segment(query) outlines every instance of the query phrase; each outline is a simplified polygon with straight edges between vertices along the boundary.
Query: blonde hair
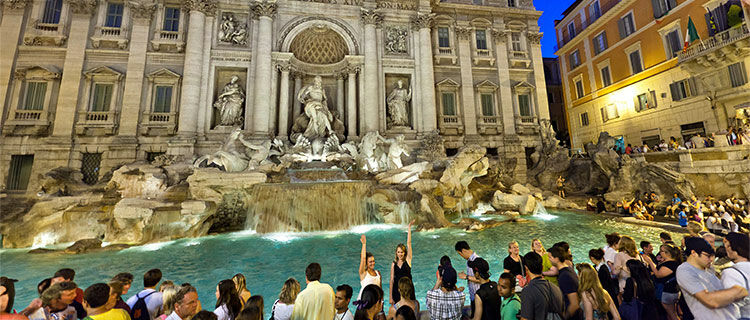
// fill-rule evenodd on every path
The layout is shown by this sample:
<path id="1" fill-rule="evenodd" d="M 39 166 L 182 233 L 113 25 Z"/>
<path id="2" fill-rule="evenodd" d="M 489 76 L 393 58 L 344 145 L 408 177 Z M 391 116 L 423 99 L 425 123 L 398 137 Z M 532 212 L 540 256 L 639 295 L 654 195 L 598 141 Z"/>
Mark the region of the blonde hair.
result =
<path id="1" fill-rule="evenodd" d="M 404 261 L 406 261 L 406 257 L 408 253 L 408 249 L 407 248 L 403 243 L 398 243 L 396 252 L 400 247 L 404 253 Z M 394 263 L 398 263 L 399 259 L 398 258 L 397 253 L 394 253 Z"/>
<path id="2" fill-rule="evenodd" d="M 300 283 L 294 278 L 288 278 L 285 282 L 282 288 L 279 296 L 279 300 L 283 303 L 289 305 L 294 304 L 295 300 L 301 289 Z"/>
<path id="3" fill-rule="evenodd" d="M 578 291 L 579 299 L 583 299 L 583 294 L 587 292 L 593 295 L 596 304 L 595 308 L 604 313 L 609 313 L 609 295 L 603 288 L 599 280 L 597 272 L 589 263 L 581 263 L 576 266 L 579 272 L 579 284 Z"/>
<path id="4" fill-rule="evenodd" d="M 244 275 L 240 273 L 237 273 L 237 274 L 233 276 L 232 280 L 235 284 L 237 289 L 237 293 L 240 294 L 244 291 L 247 290 L 246 287 L 246 280 Z"/>
<path id="5" fill-rule="evenodd" d="M 162 306 L 162 314 L 170 315 L 174 310 L 174 306 L 176 301 L 176 297 L 178 289 L 174 284 L 170 283 L 163 283 L 160 287 L 160 291 L 162 292 L 163 305 Z"/>
<path id="6" fill-rule="evenodd" d="M 399 279 L 398 284 L 398 290 L 400 295 L 403 299 L 407 299 L 412 300 L 415 298 L 414 295 L 414 287 L 412 281 L 407 277 L 403 277 Z"/>
<path id="7" fill-rule="evenodd" d="M 630 256 L 634 258 L 636 258 L 638 254 L 636 245 L 634 239 L 629 236 L 623 235 L 625 236 L 621 236 L 619 244 L 619 252 L 625 252 Z"/>
<path id="8" fill-rule="evenodd" d="M 532 252 L 534 247 L 534 242 L 538 241 L 540 244 L 541 249 L 543 253 L 547 251 L 546 250 L 542 242 L 539 238 L 534 238 L 533 240 L 532 238 L 531 244 Z"/>

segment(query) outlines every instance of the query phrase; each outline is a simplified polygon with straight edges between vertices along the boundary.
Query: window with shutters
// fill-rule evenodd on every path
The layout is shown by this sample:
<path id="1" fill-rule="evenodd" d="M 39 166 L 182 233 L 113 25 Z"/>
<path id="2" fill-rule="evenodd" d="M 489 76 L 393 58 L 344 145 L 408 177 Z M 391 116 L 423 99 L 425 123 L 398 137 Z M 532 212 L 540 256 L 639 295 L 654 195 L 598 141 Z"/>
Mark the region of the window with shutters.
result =
<path id="1" fill-rule="evenodd" d="M 100 111 L 109 111 L 111 105 L 113 88 L 114 84 L 105 84 L 97 83 L 93 85 L 93 90 L 90 108 L 89 111 L 99 112 Z"/>
<path id="2" fill-rule="evenodd" d="M 584 95 L 583 79 L 579 78 L 575 80 L 576 95 L 576 99 L 579 99 L 583 97 Z"/>
<path id="3" fill-rule="evenodd" d="M 441 96 L 443 115 L 446 116 L 455 116 L 456 114 L 455 97 L 455 93 L 451 92 L 443 92 Z"/>
<path id="4" fill-rule="evenodd" d="M 574 69 L 580 65 L 581 63 L 580 54 L 578 50 L 577 50 L 573 52 L 569 55 L 570 70 Z"/>
<path id="5" fill-rule="evenodd" d="M 612 84 L 611 75 L 610 69 L 609 66 L 604 66 L 604 67 L 600 69 L 600 71 L 602 82 L 603 87 L 606 87 Z"/>
<path id="6" fill-rule="evenodd" d="M 530 95 L 528 94 L 519 94 L 518 96 L 519 114 L 521 117 L 528 117 L 532 116 L 530 100 Z"/>
<path id="7" fill-rule="evenodd" d="M 670 84 L 670 90 L 673 101 L 679 101 L 695 95 L 699 92 L 697 92 L 696 79 L 694 78 L 689 78 L 674 82 Z"/>
<path id="8" fill-rule="evenodd" d="M 618 20 L 618 28 L 621 40 L 625 38 L 636 31 L 636 29 L 632 11 Z"/>
<path id="9" fill-rule="evenodd" d="M 9 170 L 6 180 L 6 186 L 7 190 L 12 190 L 21 191 L 27 189 L 33 166 L 34 155 L 12 155 L 11 158 Z"/>
<path id="10" fill-rule="evenodd" d="M 675 29 L 665 34 L 663 38 L 663 42 L 665 47 L 665 50 L 667 55 L 667 59 L 671 59 L 677 57 L 679 53 L 680 53 L 682 49 L 682 45 L 681 36 L 679 29 L 675 28 Z"/>
<path id="11" fill-rule="evenodd" d="M 596 20 L 600 17 L 601 17 L 601 11 L 600 4 L 598 0 L 592 2 L 589 8 L 589 12 L 590 18 L 592 22 Z"/>
<path id="12" fill-rule="evenodd" d="M 92 185 L 98 181 L 99 175 L 102 156 L 102 153 L 84 153 L 82 158 L 82 162 L 81 171 L 83 175 L 83 182 L 87 184 Z"/>
<path id="13" fill-rule="evenodd" d="M 640 112 L 646 110 L 655 108 L 657 107 L 656 92 L 654 91 L 649 91 L 649 92 L 637 95 L 634 102 L 635 104 L 635 111 Z"/>
<path id="14" fill-rule="evenodd" d="M 606 32 L 601 32 L 601 33 L 594 37 L 593 41 L 595 54 L 597 54 L 597 55 L 607 49 L 608 47 Z"/>
<path id="15" fill-rule="evenodd" d="M 581 127 L 584 127 L 589 126 L 589 120 L 588 113 L 586 112 L 584 112 L 580 114 L 580 123 Z"/>
<path id="16" fill-rule="evenodd" d="M 45 24 L 56 24 L 60 23 L 60 19 L 62 10 L 62 6 L 63 0 L 45 0 L 45 4 L 41 22 Z"/>
<path id="17" fill-rule="evenodd" d="M 602 118 L 602 122 L 606 122 L 613 119 L 619 118 L 619 115 L 616 104 L 610 104 L 605 107 L 601 108 L 600 109 L 601 116 Z"/>
<path id="18" fill-rule="evenodd" d="M 572 39 L 576 36 L 576 31 L 574 22 L 571 22 L 567 27 L 569 35 L 569 38 Z"/>
<path id="19" fill-rule="evenodd" d="M 479 29 L 475 31 L 476 43 L 476 49 L 481 50 L 487 50 L 487 45 L 486 30 L 482 29 Z"/>
<path id="20" fill-rule="evenodd" d="M 168 31 L 175 32 L 179 31 L 180 9 L 179 7 L 166 7 L 164 12 L 163 31 Z"/>
<path id="21" fill-rule="evenodd" d="M 748 82 L 747 73 L 744 62 L 739 62 L 728 66 L 729 74 L 732 88 L 737 87 L 744 85 Z"/>
<path id="22" fill-rule="evenodd" d="M 665 15 L 671 10 L 677 6 L 676 1 L 677 0 L 652 0 L 652 4 L 654 16 L 655 18 L 659 18 Z"/>
<path id="23" fill-rule="evenodd" d="M 642 62 L 640 49 L 638 49 L 628 54 L 632 74 L 636 74 L 642 72 L 643 70 L 643 66 Z"/>
<path id="24" fill-rule="evenodd" d="M 124 4 L 122 3 L 108 3 L 105 24 L 106 27 L 119 28 L 121 27 L 122 23 Z"/>
<path id="25" fill-rule="evenodd" d="M 450 48 L 450 39 L 449 28 L 447 27 L 439 27 L 438 30 L 438 44 L 440 48 Z"/>
<path id="26" fill-rule="evenodd" d="M 479 97 L 481 97 L 482 115 L 490 117 L 491 116 L 495 116 L 493 95 L 489 93 L 484 93 Z"/>
<path id="27" fill-rule="evenodd" d="M 21 104 L 19 109 L 24 110 L 44 110 L 46 92 L 47 86 L 47 82 L 27 82 L 24 97 L 24 102 Z"/>

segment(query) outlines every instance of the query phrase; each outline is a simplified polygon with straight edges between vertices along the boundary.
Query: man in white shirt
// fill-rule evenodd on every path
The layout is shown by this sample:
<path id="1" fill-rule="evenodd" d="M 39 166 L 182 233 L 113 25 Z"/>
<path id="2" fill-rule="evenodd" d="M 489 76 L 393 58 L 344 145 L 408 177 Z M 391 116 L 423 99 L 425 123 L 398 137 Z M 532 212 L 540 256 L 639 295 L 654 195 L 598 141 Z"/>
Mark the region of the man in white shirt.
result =
<path id="1" fill-rule="evenodd" d="M 336 313 L 334 316 L 334 320 L 353 320 L 353 315 L 349 308 L 349 304 L 353 293 L 353 289 L 348 285 L 344 284 L 336 288 L 335 299 L 334 305 L 336 309 Z"/>
<path id="2" fill-rule="evenodd" d="M 139 299 L 143 299 L 147 307 L 150 319 L 152 320 L 158 316 L 163 303 L 162 293 L 155 290 L 156 287 L 162 277 L 162 272 L 158 269 L 151 269 L 145 273 L 143 279 L 144 289 L 128 299 L 126 303 L 131 309 L 131 317 L 135 320 L 139 318 L 136 314 L 139 310 L 133 309 Z"/>
<path id="3" fill-rule="evenodd" d="M 723 242 L 727 252 L 727 256 L 734 262 L 734 266 L 724 269 L 721 278 L 722 284 L 725 289 L 738 285 L 750 291 L 749 281 L 750 283 L 750 237 L 745 234 L 735 232 L 731 232 L 724 238 Z M 733 303 L 740 308 L 740 319 L 750 319 L 750 297 L 746 297 Z"/>
<path id="4" fill-rule="evenodd" d="M 185 285 L 180 287 L 175 296 L 175 300 L 174 311 L 165 320 L 176 320 L 189 319 L 198 312 L 198 306 L 199 302 L 197 293 L 195 288 L 189 285 Z"/>
<path id="5" fill-rule="evenodd" d="M 604 260 L 607 264 L 610 269 L 612 269 L 614 264 L 615 257 L 617 253 L 620 237 L 618 233 L 614 231 L 614 233 L 604 235 L 606 236 L 607 245 L 604 249 Z"/>

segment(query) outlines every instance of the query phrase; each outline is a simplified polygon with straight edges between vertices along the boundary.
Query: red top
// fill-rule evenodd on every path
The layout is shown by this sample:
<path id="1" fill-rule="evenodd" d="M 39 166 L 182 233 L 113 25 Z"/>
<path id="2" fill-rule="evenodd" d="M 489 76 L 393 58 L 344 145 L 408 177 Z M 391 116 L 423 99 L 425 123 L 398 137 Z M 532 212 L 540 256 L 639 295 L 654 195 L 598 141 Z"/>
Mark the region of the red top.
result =
<path id="1" fill-rule="evenodd" d="M 14 313 L 0 313 L 0 320 L 27 320 L 29 319 L 25 316 L 20 314 Z"/>
<path id="2" fill-rule="evenodd" d="M 83 302 L 83 297 L 84 291 L 80 288 L 76 288 L 76 294 L 75 301 L 76 301 L 82 304 Z"/>

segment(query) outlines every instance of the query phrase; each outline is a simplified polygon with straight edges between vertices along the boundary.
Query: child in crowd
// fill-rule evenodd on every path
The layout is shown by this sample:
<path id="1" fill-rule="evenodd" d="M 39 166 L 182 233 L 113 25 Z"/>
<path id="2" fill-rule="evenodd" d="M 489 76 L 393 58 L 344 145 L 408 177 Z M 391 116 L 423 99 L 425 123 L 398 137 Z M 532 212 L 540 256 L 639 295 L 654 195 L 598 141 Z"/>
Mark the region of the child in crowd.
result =
<path id="1" fill-rule="evenodd" d="M 515 292 L 516 284 L 516 280 L 512 273 L 502 273 L 498 281 L 498 290 L 502 299 L 501 310 L 501 319 L 517 319 L 517 316 L 521 308 L 521 304 L 519 296 Z"/>

